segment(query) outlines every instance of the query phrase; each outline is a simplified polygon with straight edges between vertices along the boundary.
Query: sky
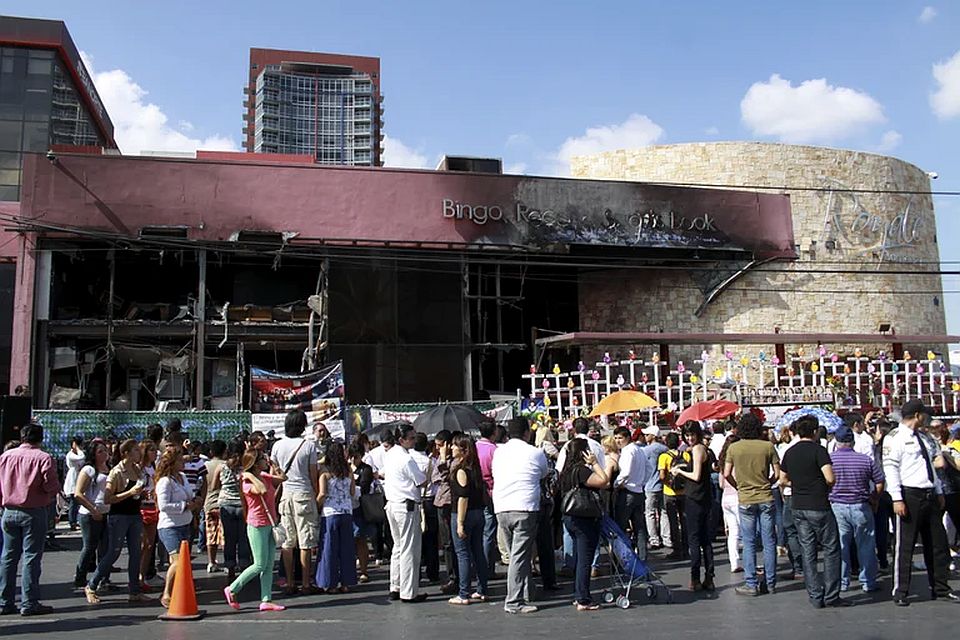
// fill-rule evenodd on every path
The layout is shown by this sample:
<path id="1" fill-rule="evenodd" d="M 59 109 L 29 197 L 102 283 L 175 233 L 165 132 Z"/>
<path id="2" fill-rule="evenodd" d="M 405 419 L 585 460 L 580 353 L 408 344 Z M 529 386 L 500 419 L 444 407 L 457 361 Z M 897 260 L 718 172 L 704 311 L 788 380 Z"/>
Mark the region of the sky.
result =
<path id="1" fill-rule="evenodd" d="M 0 0 L 0 14 L 63 19 L 91 69 L 125 154 L 148 150 L 239 149 L 250 46 L 380 56 L 385 126 L 385 163 L 394 166 L 434 167 L 443 153 L 501 157 L 507 172 L 563 176 L 573 155 L 652 144 L 731 140 L 777 141 L 841 147 L 893 155 L 939 175 L 933 190 L 960 192 L 960 4 L 954 0 L 872 0 L 777 2 L 532 1 L 441 2 L 430 0 L 401 2 L 204 0 L 155 2 Z M 936 196 L 940 256 L 947 268 L 960 271 L 960 196 Z M 960 275 L 943 277 L 949 331 L 960 334 Z"/>

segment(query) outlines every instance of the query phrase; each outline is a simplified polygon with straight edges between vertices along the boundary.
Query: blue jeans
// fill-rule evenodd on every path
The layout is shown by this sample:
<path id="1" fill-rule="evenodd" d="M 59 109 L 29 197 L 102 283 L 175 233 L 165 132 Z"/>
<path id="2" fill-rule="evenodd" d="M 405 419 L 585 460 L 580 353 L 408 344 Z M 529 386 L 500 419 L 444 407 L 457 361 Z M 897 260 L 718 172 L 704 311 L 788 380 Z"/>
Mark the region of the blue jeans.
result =
<path id="1" fill-rule="evenodd" d="M 22 555 L 23 569 L 21 583 L 21 611 L 36 609 L 40 604 L 39 584 L 44 543 L 48 526 L 47 519 L 48 511 L 47 507 L 23 509 L 7 506 L 2 515 L 3 552 L 0 556 L 0 608 L 7 609 L 15 606 L 15 593 L 17 570 Z"/>
<path id="2" fill-rule="evenodd" d="M 647 558 L 647 541 L 648 535 L 645 516 L 646 501 L 644 493 L 635 493 L 621 488 L 615 493 L 613 518 L 623 531 L 632 537 L 631 542 L 636 550 L 638 559 L 645 562 Z"/>
<path id="3" fill-rule="evenodd" d="M 803 554 L 800 546 L 798 530 L 794 519 L 792 507 L 792 496 L 783 496 L 783 528 L 788 552 L 788 556 L 794 576 L 800 577 L 803 573 Z"/>
<path id="4" fill-rule="evenodd" d="M 784 500 L 780 488 L 773 488 L 772 490 L 774 509 L 775 507 L 775 535 L 778 547 L 787 547 L 786 534 L 784 526 Z"/>
<path id="5" fill-rule="evenodd" d="M 88 572 L 95 571 L 99 560 L 103 559 L 108 549 L 107 522 L 107 515 L 102 516 L 100 520 L 95 519 L 91 514 L 79 514 L 79 521 L 82 538 L 82 547 L 75 573 L 75 586 L 79 587 L 86 584 Z"/>
<path id="6" fill-rule="evenodd" d="M 483 511 L 484 517 L 483 542 L 484 557 L 487 565 L 488 576 L 495 576 L 496 562 L 499 557 L 498 536 L 498 520 L 495 512 L 492 506 L 486 506 Z"/>
<path id="7" fill-rule="evenodd" d="M 574 598 L 578 604 L 587 605 L 592 603 L 590 591 L 591 566 L 594 555 L 598 547 L 600 532 L 600 519 L 564 516 L 563 520 L 564 526 L 571 534 L 574 540 L 574 558 L 576 566 L 575 587 Z"/>
<path id="8" fill-rule="evenodd" d="M 234 569 L 248 566 L 251 562 L 251 551 L 243 517 L 243 511 L 241 506 L 221 505 L 220 510 L 221 525 L 224 536 L 224 566 L 228 569 Z"/>
<path id="9" fill-rule="evenodd" d="M 107 515 L 108 552 L 101 557 L 95 572 L 88 582 L 87 586 L 94 590 L 109 577 L 112 565 L 119 557 L 125 545 L 128 553 L 128 588 L 131 595 L 140 594 L 139 574 L 143 525 L 142 517 L 138 512 L 136 515 L 112 514 Z"/>
<path id="10" fill-rule="evenodd" d="M 841 590 L 849 589 L 851 560 L 851 543 L 855 544 L 860 567 L 859 579 L 862 589 L 872 591 L 877 589 L 878 563 L 876 549 L 874 513 L 868 504 L 848 504 L 832 503 L 832 509 L 836 518 L 840 539 L 841 567 Z"/>
<path id="11" fill-rule="evenodd" d="M 745 584 L 749 587 L 754 588 L 758 586 L 756 571 L 756 550 L 758 534 L 762 542 L 765 577 L 765 581 L 768 587 L 774 587 L 776 583 L 776 565 L 777 561 L 774 517 L 775 519 L 775 508 L 772 501 L 758 504 L 746 505 L 739 505 L 739 517 L 740 531 L 743 544 L 743 556 L 742 561 L 745 577 Z"/>
<path id="12" fill-rule="evenodd" d="M 563 561 L 563 568 L 570 570 L 575 570 L 576 563 L 575 560 L 575 543 L 574 536 L 564 523 L 562 527 Z M 594 556 L 592 567 L 598 568 L 600 561 L 599 545 Z"/>
<path id="13" fill-rule="evenodd" d="M 466 538 L 462 540 L 457 534 L 457 512 L 452 512 L 449 525 L 457 558 L 459 583 L 459 597 L 465 599 L 470 597 L 471 565 L 476 567 L 478 586 L 476 592 L 486 596 L 488 577 L 483 545 L 484 541 L 485 518 L 483 509 L 472 509 L 467 511 L 464 526 Z"/>
<path id="14" fill-rule="evenodd" d="M 67 497 L 68 509 L 68 520 L 69 524 L 72 529 L 78 527 L 79 523 L 78 518 L 80 505 L 74 496 Z"/>
<path id="15" fill-rule="evenodd" d="M 840 597 L 840 546 L 837 522 L 831 510 L 811 510 L 793 509 L 794 519 L 798 530 L 801 547 L 803 551 L 804 577 L 809 599 L 814 606 L 818 607 L 838 601 Z M 823 552 L 823 562 L 824 568 L 822 574 L 817 570 L 818 552 L 821 548 Z"/>

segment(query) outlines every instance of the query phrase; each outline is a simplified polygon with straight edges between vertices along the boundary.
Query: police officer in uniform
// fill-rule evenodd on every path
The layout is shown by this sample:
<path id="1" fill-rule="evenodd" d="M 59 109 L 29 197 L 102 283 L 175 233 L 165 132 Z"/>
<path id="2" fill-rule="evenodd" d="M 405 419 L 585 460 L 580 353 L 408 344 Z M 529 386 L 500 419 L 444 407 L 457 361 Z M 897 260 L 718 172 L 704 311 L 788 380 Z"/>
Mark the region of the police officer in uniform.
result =
<path id="1" fill-rule="evenodd" d="M 922 545 L 932 597 L 958 601 L 960 597 L 950 591 L 948 580 L 949 553 L 946 535 L 942 522 L 944 503 L 940 482 L 934 470 L 933 463 L 939 451 L 939 445 L 923 429 L 929 424 L 931 412 L 919 399 L 907 401 L 901 408 L 902 418 L 898 426 L 884 437 L 882 448 L 882 464 L 896 517 L 895 556 L 893 578 L 893 601 L 898 606 L 907 606 L 914 548 L 919 534 Z"/>

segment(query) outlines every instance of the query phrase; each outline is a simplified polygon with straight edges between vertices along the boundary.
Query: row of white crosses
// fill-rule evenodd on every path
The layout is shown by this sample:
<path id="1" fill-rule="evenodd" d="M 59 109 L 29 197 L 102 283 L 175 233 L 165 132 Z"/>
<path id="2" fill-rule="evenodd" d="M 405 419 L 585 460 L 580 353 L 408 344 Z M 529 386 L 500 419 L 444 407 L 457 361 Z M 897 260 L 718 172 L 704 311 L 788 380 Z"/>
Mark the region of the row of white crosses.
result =
<path id="1" fill-rule="evenodd" d="M 675 369 L 664 372 L 667 363 L 661 361 L 659 353 L 654 352 L 649 361 L 639 359 L 632 349 L 625 360 L 614 360 L 608 353 L 590 369 L 580 360 L 576 371 L 564 372 L 556 364 L 548 372 L 539 373 L 534 364 L 522 378 L 529 380 L 530 386 L 529 396 L 531 400 L 542 401 L 545 411 L 561 419 L 579 413 L 584 407 L 591 408 L 610 393 L 622 389 L 634 389 L 647 394 L 656 399 L 663 408 L 675 408 L 680 411 L 697 401 L 697 388 L 700 378 L 696 373 L 687 370 L 682 361 L 678 362 Z M 651 422 L 659 409 L 652 409 L 648 411 Z"/>
<path id="2" fill-rule="evenodd" d="M 960 414 L 960 384 L 953 380 L 948 367 L 930 351 L 923 360 L 915 360 L 907 350 L 899 360 L 890 359 L 882 350 L 876 358 L 866 357 L 859 348 L 850 356 L 841 356 L 818 346 L 816 353 L 809 357 L 802 348 L 782 362 L 776 356 L 769 357 L 762 351 L 755 357 L 736 357 L 730 350 L 716 357 L 704 352 L 694 364 L 699 365 L 699 374 L 686 368 L 681 360 L 671 370 L 655 350 L 648 361 L 640 358 L 631 349 L 625 359 L 616 360 L 608 353 L 591 368 L 579 361 L 576 371 L 563 372 L 557 364 L 541 374 L 533 364 L 523 378 L 529 380 L 531 400 L 542 402 L 547 412 L 561 419 L 591 407 L 614 391 L 630 388 L 646 393 L 658 401 L 662 407 L 681 411 L 687 406 L 710 398 L 709 382 L 737 388 L 742 392 L 751 387 L 793 389 L 808 387 L 832 387 L 838 390 L 838 403 L 855 409 L 869 401 L 867 390 L 879 388 L 880 407 L 889 409 L 912 398 L 920 398 L 944 413 Z"/>

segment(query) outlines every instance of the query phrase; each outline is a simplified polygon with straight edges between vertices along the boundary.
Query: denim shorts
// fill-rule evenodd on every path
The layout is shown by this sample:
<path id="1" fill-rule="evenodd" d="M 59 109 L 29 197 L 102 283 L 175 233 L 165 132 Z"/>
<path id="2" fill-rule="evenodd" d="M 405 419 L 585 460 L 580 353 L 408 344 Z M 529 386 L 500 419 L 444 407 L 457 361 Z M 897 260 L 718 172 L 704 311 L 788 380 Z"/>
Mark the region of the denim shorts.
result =
<path id="1" fill-rule="evenodd" d="M 182 540 L 189 543 L 191 536 L 191 524 L 169 528 L 159 528 L 156 534 L 166 550 L 168 554 L 174 554 L 179 552 Z"/>

